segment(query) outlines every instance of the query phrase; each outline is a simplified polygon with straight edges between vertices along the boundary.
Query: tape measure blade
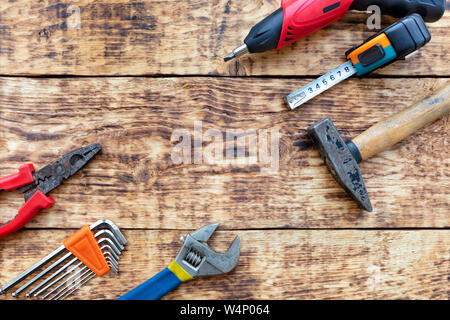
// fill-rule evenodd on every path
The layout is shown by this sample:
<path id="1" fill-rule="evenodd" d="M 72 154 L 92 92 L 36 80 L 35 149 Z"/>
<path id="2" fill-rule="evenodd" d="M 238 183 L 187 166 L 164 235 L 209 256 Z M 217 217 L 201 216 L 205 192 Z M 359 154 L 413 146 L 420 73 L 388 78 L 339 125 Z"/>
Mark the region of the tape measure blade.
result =
<path id="1" fill-rule="evenodd" d="M 350 60 L 338 67 L 328 72 L 322 76 L 297 90 L 290 94 L 285 97 L 286 102 L 292 110 L 310 100 L 325 91 L 344 80 L 354 75 L 357 71 Z"/>

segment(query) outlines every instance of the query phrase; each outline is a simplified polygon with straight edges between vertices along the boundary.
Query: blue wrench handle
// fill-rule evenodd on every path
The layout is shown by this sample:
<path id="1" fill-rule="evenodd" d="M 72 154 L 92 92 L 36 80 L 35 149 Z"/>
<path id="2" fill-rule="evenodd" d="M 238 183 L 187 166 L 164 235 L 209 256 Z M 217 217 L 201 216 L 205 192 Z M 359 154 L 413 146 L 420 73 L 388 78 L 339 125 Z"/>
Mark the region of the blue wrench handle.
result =
<path id="1" fill-rule="evenodd" d="M 119 298 L 118 300 L 157 300 L 183 283 L 170 269 L 166 267 L 166 268 L 148 280 Z"/>

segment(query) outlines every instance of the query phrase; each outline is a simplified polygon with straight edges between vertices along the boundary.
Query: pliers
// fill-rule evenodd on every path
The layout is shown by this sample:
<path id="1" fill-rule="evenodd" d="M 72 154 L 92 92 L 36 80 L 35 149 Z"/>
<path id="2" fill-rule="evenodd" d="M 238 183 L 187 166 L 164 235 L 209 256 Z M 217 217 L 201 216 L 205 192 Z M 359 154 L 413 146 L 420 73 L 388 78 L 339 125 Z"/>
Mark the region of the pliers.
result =
<path id="1" fill-rule="evenodd" d="M 236 266 L 240 253 L 240 240 L 237 235 L 226 253 L 222 254 L 217 253 L 209 247 L 206 243 L 218 226 L 218 222 L 203 227 L 186 236 L 186 238 L 180 238 L 184 243 L 176 258 L 169 264 L 169 266 L 150 279 L 119 298 L 119 300 L 152 300 L 159 299 L 163 296 L 177 287 L 184 282 L 200 276 L 207 276 L 223 274 L 230 272 Z"/>
<path id="2" fill-rule="evenodd" d="M 77 149 L 65 155 L 59 160 L 36 171 L 33 164 L 27 164 L 20 166 L 18 173 L 0 179 L 0 191 L 7 191 L 15 189 L 19 189 L 24 195 L 25 203 L 20 209 L 14 219 L 3 224 L 0 223 L 0 239 L 9 235 L 20 229 L 34 217 L 41 209 L 45 209 L 51 207 L 55 202 L 53 198 L 47 196 L 48 193 L 60 185 L 67 179 L 76 173 L 86 165 L 101 149 L 101 144 L 93 144 L 88 146 Z"/>

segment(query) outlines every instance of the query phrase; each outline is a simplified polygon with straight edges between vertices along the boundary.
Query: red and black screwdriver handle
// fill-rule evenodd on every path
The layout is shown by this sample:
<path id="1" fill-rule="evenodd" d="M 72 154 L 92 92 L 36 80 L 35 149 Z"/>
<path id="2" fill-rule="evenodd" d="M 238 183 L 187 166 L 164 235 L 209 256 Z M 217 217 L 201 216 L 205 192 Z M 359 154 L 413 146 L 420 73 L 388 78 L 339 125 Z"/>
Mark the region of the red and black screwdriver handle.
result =
<path id="1" fill-rule="evenodd" d="M 310 34 L 340 19 L 350 10 L 366 11 L 369 6 L 376 5 L 380 7 L 381 13 L 387 15 L 399 18 L 415 13 L 419 13 L 426 22 L 433 22 L 439 20 L 445 12 L 445 0 L 282 0 L 280 8 L 254 26 L 250 31 L 244 41 L 250 53 L 264 52 L 273 49 L 279 49 L 284 46 Z"/>
<path id="2" fill-rule="evenodd" d="M 17 216 L 12 220 L 3 224 L 0 222 L 0 239 L 9 235 L 20 229 L 27 223 L 42 209 L 46 209 L 53 205 L 55 201 L 50 197 L 47 196 L 38 189 L 25 203 L 19 210 Z M 27 164 L 19 167 L 19 172 L 0 179 L 0 191 L 7 191 L 16 189 L 32 183 L 34 182 L 33 172 L 36 170 L 32 164 Z"/>

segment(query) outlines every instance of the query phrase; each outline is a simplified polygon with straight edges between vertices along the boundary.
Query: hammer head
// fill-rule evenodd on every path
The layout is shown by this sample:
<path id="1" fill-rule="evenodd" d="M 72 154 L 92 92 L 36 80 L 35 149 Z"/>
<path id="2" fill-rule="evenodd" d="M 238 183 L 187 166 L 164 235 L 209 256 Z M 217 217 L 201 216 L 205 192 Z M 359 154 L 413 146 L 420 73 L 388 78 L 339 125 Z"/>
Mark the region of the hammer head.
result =
<path id="1" fill-rule="evenodd" d="M 355 159 L 330 118 L 325 118 L 311 126 L 307 130 L 309 135 L 319 151 L 332 176 L 356 202 L 362 208 L 368 211 L 372 211 L 372 207 L 359 166 Z"/>

